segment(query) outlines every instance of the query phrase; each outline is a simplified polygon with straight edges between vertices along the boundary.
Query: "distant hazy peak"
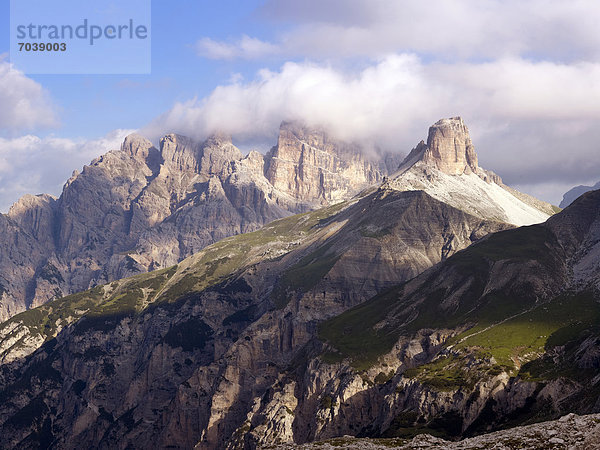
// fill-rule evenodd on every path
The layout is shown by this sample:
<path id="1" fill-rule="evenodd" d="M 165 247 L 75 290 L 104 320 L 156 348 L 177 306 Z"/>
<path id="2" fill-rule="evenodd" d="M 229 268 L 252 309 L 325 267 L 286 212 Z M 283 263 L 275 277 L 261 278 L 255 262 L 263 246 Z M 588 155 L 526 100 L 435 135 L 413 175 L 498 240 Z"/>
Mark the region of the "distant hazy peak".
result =
<path id="1" fill-rule="evenodd" d="M 593 186 L 580 185 L 572 188 L 563 195 L 563 199 L 560 203 L 560 208 L 565 208 L 571 204 L 577 198 L 585 193 L 596 189 L 600 189 L 600 181 Z"/>

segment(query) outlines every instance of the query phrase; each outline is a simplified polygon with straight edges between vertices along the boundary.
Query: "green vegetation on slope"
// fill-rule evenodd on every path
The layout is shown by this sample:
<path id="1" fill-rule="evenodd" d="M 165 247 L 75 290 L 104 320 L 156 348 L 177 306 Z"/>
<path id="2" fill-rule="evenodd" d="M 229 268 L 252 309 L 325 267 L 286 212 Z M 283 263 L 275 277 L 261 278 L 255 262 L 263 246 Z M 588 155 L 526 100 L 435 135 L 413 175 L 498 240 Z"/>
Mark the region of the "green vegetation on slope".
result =
<path id="1" fill-rule="evenodd" d="M 290 243 L 318 230 L 325 221 L 345 207 L 345 202 L 330 207 L 277 220 L 255 232 L 229 237 L 206 248 L 197 256 L 190 257 L 181 265 L 138 275 L 58 299 L 19 314 L 0 325 L 0 332 L 5 329 L 7 339 L 21 331 L 19 325 L 28 327 L 30 336 L 40 335 L 46 342 L 55 336 L 59 328 L 77 322 L 75 332 L 80 334 L 90 330 L 109 330 L 124 318 L 140 312 L 150 304 L 172 303 L 230 278 L 254 258 L 262 255 L 263 249 L 276 248 L 288 250 Z M 21 345 L 25 335 L 12 346 Z M 55 276 L 49 267 L 47 276 Z M 240 289 L 249 289 L 247 285 Z"/>
<path id="2" fill-rule="evenodd" d="M 220 241 L 204 249 L 201 258 L 183 272 L 183 276 L 170 286 L 159 296 L 158 301 L 172 302 L 176 301 L 184 295 L 201 291 L 224 281 L 258 259 L 267 259 L 281 256 L 281 254 L 271 255 L 276 248 L 289 250 L 289 245 L 308 235 L 318 231 L 323 222 L 343 209 L 346 203 L 341 203 L 330 207 L 307 213 L 300 214 L 275 221 L 257 231 L 227 238 Z"/>
<path id="3" fill-rule="evenodd" d="M 351 357 L 356 368 L 365 369 L 374 364 L 379 356 L 390 350 L 400 335 L 393 330 L 375 330 L 374 326 L 388 315 L 391 311 L 397 298 L 401 295 L 401 290 L 393 289 L 377 296 L 367 302 L 349 310 L 338 316 L 319 324 L 319 337 L 328 342 L 335 348 L 336 353 L 327 353 L 323 356 L 329 362 L 334 362 L 343 357 Z"/>
<path id="4" fill-rule="evenodd" d="M 520 367 L 522 361 L 534 359 L 546 350 L 548 346 L 562 345 L 575 338 L 579 333 L 600 322 L 600 306 L 591 293 L 585 293 L 574 295 L 564 294 L 547 303 L 542 304 L 518 316 L 475 333 L 470 330 L 457 337 L 459 342 L 453 349 L 460 350 L 469 347 L 479 348 L 494 358 L 499 364 L 510 367 Z"/>
<path id="5" fill-rule="evenodd" d="M 380 356 L 388 352 L 402 335 L 409 338 L 422 329 L 455 329 L 460 327 L 469 328 L 476 332 L 529 309 L 535 305 L 535 298 L 525 292 L 484 292 L 492 262 L 504 260 L 512 264 L 535 260 L 540 267 L 544 267 L 551 271 L 556 268 L 557 262 L 550 248 L 557 244 L 552 232 L 541 226 L 531 226 L 496 233 L 449 258 L 438 270 L 421 276 L 426 277 L 415 292 L 405 296 L 403 286 L 392 289 L 320 325 L 319 336 L 333 347 L 332 351 L 324 355 L 325 360 L 331 361 L 346 357 L 351 359 L 355 368 L 364 369 L 374 364 Z M 456 295 L 457 301 L 453 307 L 441 308 L 442 301 Z M 451 280 L 451 285 L 442 283 L 446 279 Z"/>
<path id="6" fill-rule="evenodd" d="M 338 255 L 328 253 L 332 245 L 329 242 L 303 258 L 296 264 L 283 273 L 273 291 L 272 296 L 275 306 L 279 309 L 284 308 L 288 303 L 293 292 L 297 292 L 304 293 L 315 287 L 318 283 L 332 268 L 339 258 Z"/>

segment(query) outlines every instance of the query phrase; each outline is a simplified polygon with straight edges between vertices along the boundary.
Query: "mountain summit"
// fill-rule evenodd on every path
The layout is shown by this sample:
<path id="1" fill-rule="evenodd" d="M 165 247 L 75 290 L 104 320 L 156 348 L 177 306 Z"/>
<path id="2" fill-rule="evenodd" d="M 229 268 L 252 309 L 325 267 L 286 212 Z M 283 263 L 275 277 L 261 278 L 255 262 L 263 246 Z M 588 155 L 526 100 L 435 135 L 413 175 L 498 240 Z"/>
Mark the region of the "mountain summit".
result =
<path id="1" fill-rule="evenodd" d="M 478 166 L 477 156 L 469 135 L 469 132 L 461 117 L 452 117 L 454 118 L 441 119 L 429 128 L 427 144 L 422 141 L 413 150 L 405 161 L 410 161 L 416 158 L 430 165 L 434 166 L 441 171 L 450 175 L 459 175 L 465 173 L 478 172 Z"/>
<path id="2" fill-rule="evenodd" d="M 477 155 L 466 125 L 459 116 L 440 120 L 430 127 L 427 142 L 421 141 L 408 155 L 397 170 L 382 187 L 401 191 L 416 190 L 423 190 L 436 199 L 481 218 L 492 219 L 520 226 L 543 222 L 556 211 L 553 206 L 505 185 L 500 176 L 479 166 Z"/>

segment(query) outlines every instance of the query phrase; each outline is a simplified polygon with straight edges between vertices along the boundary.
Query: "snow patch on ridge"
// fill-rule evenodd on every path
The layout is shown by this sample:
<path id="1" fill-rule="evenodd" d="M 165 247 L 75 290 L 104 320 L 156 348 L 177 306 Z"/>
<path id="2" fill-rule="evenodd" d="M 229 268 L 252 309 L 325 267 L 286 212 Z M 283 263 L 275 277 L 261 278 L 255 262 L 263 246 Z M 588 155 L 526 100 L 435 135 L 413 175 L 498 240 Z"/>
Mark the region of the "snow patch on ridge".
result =
<path id="1" fill-rule="evenodd" d="M 423 163 L 419 162 L 404 173 L 400 173 L 386 184 L 390 188 L 403 191 L 410 190 L 423 190 L 434 198 L 478 217 L 506 222 L 518 226 L 529 225 L 543 222 L 547 220 L 549 215 L 525 203 L 497 184 L 484 181 L 475 173 L 456 175 L 449 175 Z"/>

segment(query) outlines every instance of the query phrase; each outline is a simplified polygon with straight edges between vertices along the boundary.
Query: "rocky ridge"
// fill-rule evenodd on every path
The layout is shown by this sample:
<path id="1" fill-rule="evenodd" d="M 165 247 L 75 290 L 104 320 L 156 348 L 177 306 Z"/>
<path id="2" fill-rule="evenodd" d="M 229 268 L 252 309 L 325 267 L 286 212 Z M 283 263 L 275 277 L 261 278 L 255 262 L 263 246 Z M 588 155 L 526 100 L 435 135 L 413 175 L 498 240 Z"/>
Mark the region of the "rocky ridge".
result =
<path id="1" fill-rule="evenodd" d="M 600 188 L 600 182 L 599 182 L 592 186 L 581 185 L 574 187 L 565 193 L 559 205 L 561 209 L 564 208 L 571 204 L 575 199 L 587 192 L 598 189 Z"/>
<path id="2" fill-rule="evenodd" d="M 46 195 L 22 197 L 0 220 L 0 235 L 4 244 L 0 258 L 0 320 L 4 320 L 22 310 L 40 305 L 51 299 L 134 274 L 170 266 L 224 237 L 252 231 L 275 219 L 341 201 L 378 182 L 387 174 L 387 167 L 375 157 L 370 159 L 363 156 L 359 147 L 335 141 L 322 130 L 309 129 L 293 123 L 282 123 L 278 144 L 265 156 L 253 150 L 245 157 L 232 143 L 229 137 L 217 134 L 200 143 L 183 136 L 170 134 L 161 139 L 159 149 L 140 135 L 128 135 L 120 149 L 101 156 L 69 178 L 59 199 Z"/>

